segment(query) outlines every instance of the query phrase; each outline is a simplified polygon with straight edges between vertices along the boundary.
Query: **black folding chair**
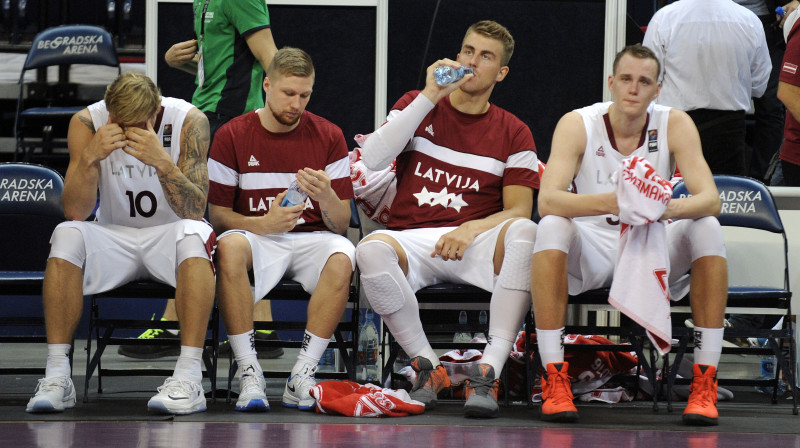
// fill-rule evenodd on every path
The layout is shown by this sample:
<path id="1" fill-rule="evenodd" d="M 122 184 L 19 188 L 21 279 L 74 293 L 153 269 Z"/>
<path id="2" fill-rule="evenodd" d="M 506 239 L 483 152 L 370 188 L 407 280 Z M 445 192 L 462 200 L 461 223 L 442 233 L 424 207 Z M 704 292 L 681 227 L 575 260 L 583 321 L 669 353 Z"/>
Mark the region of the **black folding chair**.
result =
<path id="1" fill-rule="evenodd" d="M 44 166 L 24 163 L 2 163 L 0 167 L 0 228 L 5 236 L 2 241 L 2 251 L 4 256 L 0 258 L 0 293 L 7 300 L 16 300 L 24 296 L 41 296 L 45 269 L 50 249 L 49 243 L 53 230 L 64 218 L 61 197 L 64 180 L 58 172 Z M 43 316 L 40 308 L 35 315 L 17 316 L 3 316 L 0 325 L 9 330 L 0 335 L 0 342 L 17 343 L 46 342 Z M 0 374 L 44 374 L 44 368 L 0 367 Z M 23 327 L 37 328 L 32 335 L 18 334 Z"/>
<path id="2" fill-rule="evenodd" d="M 101 28 L 87 25 L 63 25 L 44 30 L 34 38 L 21 72 L 18 83 L 19 92 L 15 117 L 14 135 L 16 143 L 14 159 L 27 162 L 33 159 L 50 162 L 57 158 L 68 159 L 68 152 L 54 153 L 54 149 L 67 148 L 66 136 L 69 123 L 72 116 L 86 106 L 86 100 L 81 100 L 80 90 L 84 87 L 69 81 L 70 66 L 78 64 L 116 67 L 119 75 L 120 68 L 114 42 L 110 34 Z M 59 78 L 57 82 L 48 82 L 47 68 L 51 66 L 59 66 Z M 25 76 L 27 71 L 37 69 L 37 81 L 26 83 Z M 98 94 L 96 100 L 102 99 L 102 93 Z M 33 154 L 38 147 L 42 153 Z"/>

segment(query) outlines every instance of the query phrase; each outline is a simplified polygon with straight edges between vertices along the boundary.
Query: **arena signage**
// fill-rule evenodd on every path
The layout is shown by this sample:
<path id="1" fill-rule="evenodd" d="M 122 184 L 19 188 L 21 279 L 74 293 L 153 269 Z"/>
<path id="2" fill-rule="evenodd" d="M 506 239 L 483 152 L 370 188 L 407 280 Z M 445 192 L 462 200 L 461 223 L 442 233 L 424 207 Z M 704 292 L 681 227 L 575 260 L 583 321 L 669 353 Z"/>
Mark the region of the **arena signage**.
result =
<path id="1" fill-rule="evenodd" d="M 63 46 L 62 54 L 89 54 L 98 52 L 98 44 L 103 44 L 103 36 L 99 34 L 94 35 L 67 36 L 58 36 L 53 39 L 39 41 L 37 45 L 38 49 L 60 50 Z"/>
<path id="2" fill-rule="evenodd" d="M 47 201 L 46 190 L 53 190 L 53 183 L 52 179 L 0 179 L 0 190 L 2 193 L 0 196 L 0 201 L 5 202 L 18 202 L 43 201 Z"/>

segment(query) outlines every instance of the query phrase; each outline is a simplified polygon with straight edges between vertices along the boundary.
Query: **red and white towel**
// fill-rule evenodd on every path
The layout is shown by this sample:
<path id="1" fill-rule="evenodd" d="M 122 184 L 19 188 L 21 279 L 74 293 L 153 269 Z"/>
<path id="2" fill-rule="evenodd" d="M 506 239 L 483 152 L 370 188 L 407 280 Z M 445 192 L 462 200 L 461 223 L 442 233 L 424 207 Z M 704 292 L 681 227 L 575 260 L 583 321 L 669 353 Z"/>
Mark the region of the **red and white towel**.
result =
<path id="1" fill-rule="evenodd" d="M 413 400 L 405 390 L 398 390 L 383 388 L 371 384 L 363 385 L 350 381 L 345 380 L 341 381 L 324 381 L 319 383 L 311 389 L 310 393 L 316 400 L 316 409 L 317 413 L 336 414 L 355 417 L 381 417 L 385 416 L 394 417 L 422 414 L 425 409 L 425 405 L 419 401 Z"/>
<path id="2" fill-rule="evenodd" d="M 362 162 L 361 146 L 368 136 L 357 134 L 354 140 L 360 145 L 349 153 L 351 177 L 356 203 L 364 212 L 366 216 L 383 225 L 388 224 L 389 212 L 393 200 L 396 194 L 396 161 L 392 162 L 390 166 L 382 170 L 376 171 L 371 170 Z"/>
<path id="3" fill-rule="evenodd" d="M 662 355 L 670 351 L 671 323 L 669 297 L 669 259 L 666 244 L 666 224 L 657 221 L 663 214 L 672 196 L 672 185 L 661 177 L 645 158 L 633 157 L 625 160 L 615 176 L 621 225 L 620 244 L 609 296 L 609 303 L 646 329 L 648 336 Z"/>

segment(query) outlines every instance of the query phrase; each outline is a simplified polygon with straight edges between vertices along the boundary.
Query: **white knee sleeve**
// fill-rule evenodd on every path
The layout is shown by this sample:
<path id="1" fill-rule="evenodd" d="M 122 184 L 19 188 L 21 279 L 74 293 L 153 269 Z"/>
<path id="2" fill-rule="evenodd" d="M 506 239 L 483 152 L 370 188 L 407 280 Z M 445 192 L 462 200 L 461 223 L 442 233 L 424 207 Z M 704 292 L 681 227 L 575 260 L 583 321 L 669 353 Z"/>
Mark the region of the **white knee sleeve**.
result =
<path id="1" fill-rule="evenodd" d="M 176 245 L 176 253 L 177 265 L 179 265 L 188 258 L 200 258 L 209 259 L 209 256 L 202 239 L 199 235 L 194 234 L 190 234 L 179 240 Z"/>
<path id="2" fill-rule="evenodd" d="M 534 242 L 536 238 L 537 225 L 530 220 L 520 219 L 511 223 L 507 229 L 504 240 L 505 254 L 500 272 L 497 280 L 503 288 L 524 291 L 530 291 L 531 264 Z"/>
<path id="3" fill-rule="evenodd" d="M 689 221 L 688 228 L 688 236 L 691 246 L 692 261 L 707 256 L 715 256 L 726 257 L 726 252 L 721 227 L 716 217 L 711 216 Z"/>
<path id="4" fill-rule="evenodd" d="M 49 258 L 58 258 L 63 259 L 81 268 L 84 266 L 86 259 L 86 250 L 82 232 L 74 227 L 60 226 L 55 229 L 51 238 L 51 248 Z"/>
<path id="5" fill-rule="evenodd" d="M 565 253 L 569 253 L 569 249 L 573 239 L 577 237 L 577 229 L 574 223 L 571 219 L 553 215 L 549 215 L 542 218 L 538 224 L 538 228 L 534 246 L 534 253 L 540 252 L 546 250 L 559 250 Z"/>
<path id="6" fill-rule="evenodd" d="M 389 244 L 378 240 L 370 240 L 359 244 L 356 249 L 356 258 L 360 273 L 361 282 L 368 300 L 373 309 L 380 315 L 392 314 L 400 309 L 405 301 L 400 281 L 405 283 L 406 288 L 410 289 L 399 267 L 397 254 Z"/>

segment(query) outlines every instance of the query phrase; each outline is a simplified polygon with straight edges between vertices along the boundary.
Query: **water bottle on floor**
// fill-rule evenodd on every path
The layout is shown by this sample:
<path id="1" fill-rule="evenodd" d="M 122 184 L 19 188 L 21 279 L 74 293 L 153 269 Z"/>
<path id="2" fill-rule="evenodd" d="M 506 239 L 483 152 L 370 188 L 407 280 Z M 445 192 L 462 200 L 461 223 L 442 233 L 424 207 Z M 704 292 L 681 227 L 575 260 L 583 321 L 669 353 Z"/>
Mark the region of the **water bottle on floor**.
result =
<path id="1" fill-rule="evenodd" d="M 377 362 L 378 348 L 378 334 L 377 329 L 373 320 L 373 310 L 367 309 L 364 314 L 362 323 L 359 330 L 359 341 L 357 357 L 357 379 L 361 382 L 366 382 L 375 384 L 379 384 L 380 378 Z"/>
<path id="2" fill-rule="evenodd" d="M 455 343 L 470 343 L 472 339 L 471 333 L 467 332 L 457 332 L 454 334 L 453 341 Z M 466 311 L 462 310 L 459 314 L 459 325 L 464 326 L 467 324 L 467 315 Z"/>
<path id="3" fill-rule="evenodd" d="M 323 372 L 337 372 L 336 361 L 336 353 L 334 348 L 329 346 L 324 352 L 319 362 L 319 366 L 318 371 Z M 331 343 L 335 342 L 334 337 L 331 337 L 330 342 Z"/>
<path id="4" fill-rule="evenodd" d="M 768 355 L 760 355 L 761 363 L 761 374 L 759 379 L 764 380 L 771 380 L 775 378 L 776 358 L 772 353 Z M 749 342 L 755 342 L 755 346 L 761 348 L 769 348 L 769 340 L 766 338 L 759 338 L 754 341 Z M 755 388 L 758 392 L 771 395 L 773 392 L 773 388 L 768 386 L 756 386 Z M 786 390 L 786 386 L 782 379 L 779 379 L 778 386 L 778 396 L 782 396 Z"/>

